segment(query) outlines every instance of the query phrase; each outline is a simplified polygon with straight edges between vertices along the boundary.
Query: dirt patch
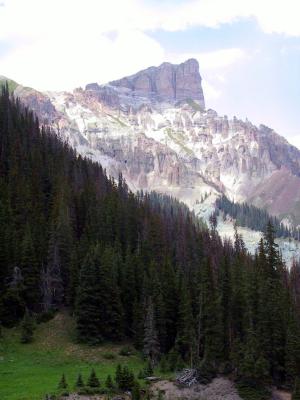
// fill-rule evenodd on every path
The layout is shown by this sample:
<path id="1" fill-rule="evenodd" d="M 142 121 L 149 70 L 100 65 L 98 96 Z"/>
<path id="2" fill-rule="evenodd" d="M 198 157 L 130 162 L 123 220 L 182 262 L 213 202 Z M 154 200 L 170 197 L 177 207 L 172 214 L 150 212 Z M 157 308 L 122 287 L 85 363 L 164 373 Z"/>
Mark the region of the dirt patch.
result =
<path id="1" fill-rule="evenodd" d="M 152 385 L 152 394 L 157 395 L 159 391 L 163 392 L 165 400 L 182 400 L 186 399 L 191 400 L 242 400 L 238 394 L 232 382 L 227 379 L 223 378 L 216 378 L 208 385 L 196 385 L 190 388 L 184 387 L 185 388 L 180 387 L 173 382 L 167 381 L 161 381 L 156 383 Z"/>
<path id="2" fill-rule="evenodd" d="M 291 398 L 292 398 L 290 393 L 285 391 L 275 390 L 272 393 L 272 400 L 291 400 Z"/>

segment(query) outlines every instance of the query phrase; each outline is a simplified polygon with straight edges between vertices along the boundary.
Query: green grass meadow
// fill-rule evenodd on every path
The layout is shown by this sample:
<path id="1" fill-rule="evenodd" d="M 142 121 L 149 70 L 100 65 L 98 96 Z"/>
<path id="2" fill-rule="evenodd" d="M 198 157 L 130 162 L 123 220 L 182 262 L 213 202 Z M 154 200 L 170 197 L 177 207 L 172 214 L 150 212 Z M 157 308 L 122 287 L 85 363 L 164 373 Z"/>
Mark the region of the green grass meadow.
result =
<path id="1" fill-rule="evenodd" d="M 33 342 L 29 344 L 20 344 L 20 333 L 18 328 L 4 330 L 4 334 L 0 342 L 0 400 L 39 400 L 44 399 L 46 393 L 56 393 L 58 383 L 63 372 L 66 376 L 69 392 L 74 391 L 74 386 L 79 371 L 86 382 L 92 368 L 94 368 L 103 386 L 109 373 L 113 378 L 117 364 L 127 365 L 136 375 L 143 368 L 145 364 L 140 355 L 122 356 L 118 354 L 123 345 L 106 344 L 102 346 L 93 347 L 77 344 L 74 339 L 74 323 L 71 317 L 64 313 L 59 313 L 51 321 L 37 325 Z"/>

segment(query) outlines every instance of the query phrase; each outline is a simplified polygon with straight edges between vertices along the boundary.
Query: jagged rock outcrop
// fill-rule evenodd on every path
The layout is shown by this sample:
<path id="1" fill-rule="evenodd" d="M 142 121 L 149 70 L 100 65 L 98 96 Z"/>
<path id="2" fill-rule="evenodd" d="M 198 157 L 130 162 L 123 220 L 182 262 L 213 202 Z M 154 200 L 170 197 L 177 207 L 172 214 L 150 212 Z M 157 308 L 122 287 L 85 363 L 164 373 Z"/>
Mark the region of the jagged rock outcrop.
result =
<path id="1" fill-rule="evenodd" d="M 143 96 L 156 101 L 179 101 L 189 99 L 196 100 L 202 108 L 205 108 L 204 96 L 201 84 L 202 80 L 199 71 L 199 65 L 197 60 L 193 59 L 189 59 L 183 63 L 176 65 L 166 62 L 158 67 L 150 67 L 131 76 L 110 82 L 110 85 L 120 88 L 128 88 L 131 92 L 132 96 Z"/>
<path id="2" fill-rule="evenodd" d="M 187 202 L 192 208 L 206 192 L 224 193 L 231 198 L 240 201 L 248 201 L 261 207 L 266 207 L 271 213 L 284 217 L 289 214 L 295 223 L 300 223 L 300 152 L 272 130 L 264 126 L 256 127 L 248 121 L 218 115 L 216 111 L 204 108 L 204 100 L 198 62 L 192 59 L 178 65 L 165 63 L 158 67 L 152 67 L 106 85 L 88 84 L 85 89 L 77 89 L 70 93 L 42 93 L 14 84 L 14 92 L 30 107 L 37 112 L 42 121 L 51 125 L 80 153 L 101 162 L 109 174 L 116 176 L 121 171 L 133 190 L 141 189 L 162 191 L 174 195 Z"/>

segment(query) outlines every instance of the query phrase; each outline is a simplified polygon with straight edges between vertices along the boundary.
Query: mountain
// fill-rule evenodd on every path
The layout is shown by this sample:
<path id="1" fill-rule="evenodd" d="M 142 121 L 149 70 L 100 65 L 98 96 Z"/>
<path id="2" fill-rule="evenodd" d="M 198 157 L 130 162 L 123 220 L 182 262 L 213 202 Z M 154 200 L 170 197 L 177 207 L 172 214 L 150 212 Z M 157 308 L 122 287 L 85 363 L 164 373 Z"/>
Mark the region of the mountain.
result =
<path id="1" fill-rule="evenodd" d="M 85 89 L 79 88 L 71 92 L 40 92 L 14 84 L 13 91 L 27 105 L 36 112 L 42 122 L 50 125 L 81 154 L 101 162 L 109 174 L 116 178 L 121 171 L 132 190 L 152 190 L 173 195 L 195 209 L 203 197 L 209 195 L 210 202 L 222 194 L 236 201 L 244 201 L 262 208 L 289 224 L 300 225 L 300 151 L 271 129 L 263 125 L 257 127 L 247 120 L 243 121 L 235 117 L 231 119 L 205 107 L 198 62 L 192 59 L 178 65 L 164 63 L 158 67 L 151 67 L 130 76 L 102 85 L 95 83 L 88 84 Z"/>
<path id="2" fill-rule="evenodd" d="M 137 365 L 128 343 L 142 353 L 149 366 L 138 374 L 140 379 L 153 373 L 154 366 L 173 376 L 183 368 L 194 368 L 188 381 L 186 371 L 178 378 L 188 383 L 195 379 L 204 384 L 221 375 L 227 375 L 239 383 L 242 398 L 270 398 L 258 394 L 271 386 L 290 387 L 299 375 L 300 347 L 299 317 L 300 313 L 300 264 L 295 262 L 289 271 L 283 263 L 275 243 L 273 226 L 269 225 L 256 257 L 249 255 L 240 236 L 236 234 L 234 244 L 221 240 L 213 223 L 210 230 L 202 226 L 186 206 L 171 198 L 156 193 L 132 194 L 121 175 L 117 182 L 108 178 L 99 164 L 81 156 L 47 127 L 40 128 L 34 114 L 11 96 L 4 87 L 0 95 L 0 321 L 4 328 L 3 355 L 2 376 L 10 375 L 11 388 L 7 383 L 0 387 L 0 399 L 10 399 L 11 390 L 16 386 L 19 394 L 21 384 L 23 392 L 13 399 L 42 398 L 57 384 L 57 365 L 54 361 L 55 373 L 50 373 L 45 364 L 49 364 L 49 357 L 41 351 L 41 343 L 34 348 L 27 342 L 34 341 L 34 319 L 42 323 L 57 314 L 53 324 L 48 324 L 54 342 L 62 349 L 68 343 L 59 341 L 55 321 L 68 311 L 75 327 L 69 332 L 72 339 L 70 359 L 58 359 L 61 372 L 75 378 L 76 369 L 86 371 L 89 363 L 102 368 L 124 364 L 117 367 L 115 385 L 107 387 L 107 394 L 117 395 L 134 387 L 135 379 L 126 365 Z M 102 346 L 100 360 L 94 350 L 100 345 L 113 342 L 126 343 L 126 352 L 118 350 L 118 357 L 106 357 Z M 33 395 L 24 392 L 24 364 L 39 365 L 31 370 L 35 380 L 30 380 Z M 74 356 L 74 338 L 94 348 L 82 350 L 75 346 L 75 354 L 87 354 L 88 362 L 80 365 Z M 42 387 L 47 393 L 37 393 L 41 388 L 33 383 L 42 378 L 49 375 Z M 219 386 L 218 392 L 221 399 L 226 389 Z M 10 339 L 20 333 L 18 345 Z M 26 89 L 27 97 L 39 95 Z M 47 95 L 41 104 L 47 106 Z M 64 319 L 59 324 L 66 329 Z M 53 347 L 45 346 L 48 353 Z"/>

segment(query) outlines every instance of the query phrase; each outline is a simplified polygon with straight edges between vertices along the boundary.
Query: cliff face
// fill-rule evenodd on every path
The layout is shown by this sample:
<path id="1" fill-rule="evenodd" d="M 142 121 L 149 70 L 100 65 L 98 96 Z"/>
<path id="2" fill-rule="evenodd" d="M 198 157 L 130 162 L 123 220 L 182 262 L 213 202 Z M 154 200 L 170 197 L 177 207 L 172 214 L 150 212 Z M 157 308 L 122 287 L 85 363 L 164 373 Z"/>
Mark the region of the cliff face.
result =
<path id="1" fill-rule="evenodd" d="M 203 110 L 205 107 L 204 97 L 201 84 L 202 80 L 200 75 L 198 62 L 194 59 L 190 59 L 180 65 L 175 65 L 168 63 L 164 63 L 158 67 L 151 67 L 130 76 L 109 83 L 109 85 L 99 85 L 96 83 L 88 84 L 85 89 L 92 92 L 109 105 L 112 106 L 120 105 L 122 102 L 134 106 L 138 103 L 152 103 L 150 104 L 165 102 L 171 104 L 188 99 L 196 101 Z"/>
<path id="2" fill-rule="evenodd" d="M 15 87 L 15 93 L 40 116 L 41 120 L 53 126 L 78 152 L 101 162 L 110 174 L 116 176 L 121 170 L 133 190 L 139 189 L 156 190 L 172 194 L 187 202 L 192 208 L 207 193 L 219 194 L 224 193 L 237 201 L 248 201 L 267 209 L 274 214 L 281 216 L 290 215 L 295 222 L 300 223 L 300 152 L 272 130 L 264 126 L 256 127 L 248 121 L 242 121 L 236 118 L 230 120 L 212 110 L 205 110 L 198 61 L 191 59 L 179 65 L 165 63 L 158 67 L 151 67 L 136 74 L 105 85 L 89 84 L 85 90 L 79 88 L 72 93 L 41 93 L 19 86 Z"/>

